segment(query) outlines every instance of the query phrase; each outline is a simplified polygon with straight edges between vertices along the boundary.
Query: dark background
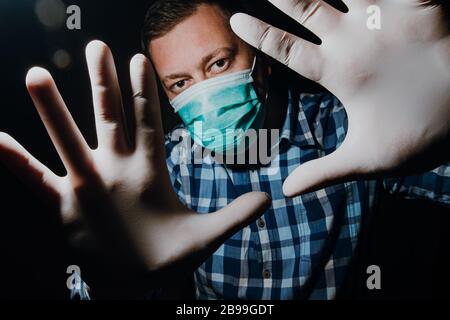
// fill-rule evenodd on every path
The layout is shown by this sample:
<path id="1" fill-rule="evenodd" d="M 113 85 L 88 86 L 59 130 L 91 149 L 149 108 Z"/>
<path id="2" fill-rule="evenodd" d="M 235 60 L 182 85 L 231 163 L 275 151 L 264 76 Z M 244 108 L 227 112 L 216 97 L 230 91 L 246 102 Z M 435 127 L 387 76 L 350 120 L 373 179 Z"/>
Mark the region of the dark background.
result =
<path id="1" fill-rule="evenodd" d="M 0 0 L 0 130 L 12 135 L 40 160 L 60 175 L 65 173 L 64 169 L 58 157 L 26 91 L 24 83 L 26 71 L 33 65 L 44 66 L 52 73 L 71 112 L 90 145 L 94 147 L 96 142 L 89 81 L 83 50 L 90 40 L 101 39 L 109 45 L 114 54 L 125 103 L 130 103 L 130 89 L 128 71 L 128 64 L 131 57 L 141 50 L 140 33 L 145 12 L 152 1 L 146 0 L 124 1 L 98 1 L 16 0 Z M 339 294 L 340 298 L 376 299 L 435 298 L 449 297 L 450 273 L 446 267 L 450 252 L 449 231 L 450 211 L 430 202 L 417 200 L 409 201 L 384 194 L 375 216 L 366 217 L 360 245 L 345 286 Z M 69 293 L 66 287 L 66 269 L 69 264 L 83 264 L 67 247 L 58 224 L 58 220 L 39 199 L 16 179 L 0 163 L 0 299 L 69 299 Z M 291 32 L 308 36 L 302 29 L 264 1 L 258 0 L 246 0 L 246 11 Z M 372 264 L 380 265 L 382 272 L 382 290 L 376 292 L 365 290 L 366 268 Z M 102 276 L 108 280 L 97 288 L 94 294 L 97 298 L 122 297 L 133 297 L 113 285 L 114 275 Z M 77 4 L 81 9 L 81 30 L 70 31 L 65 26 L 65 6 Z M 296 81 L 302 90 L 311 92 L 323 90 L 305 80 L 290 73 L 290 81 Z M 52 27 L 45 26 L 36 13 L 36 6 L 44 8 L 43 12 L 54 18 L 62 14 L 62 20 L 55 19 Z M 64 50 L 70 58 L 70 63 L 62 68 L 55 65 L 53 56 L 57 50 Z M 163 114 L 166 131 L 177 121 L 163 102 Z M 63 11 L 58 11 L 58 2 Z"/>

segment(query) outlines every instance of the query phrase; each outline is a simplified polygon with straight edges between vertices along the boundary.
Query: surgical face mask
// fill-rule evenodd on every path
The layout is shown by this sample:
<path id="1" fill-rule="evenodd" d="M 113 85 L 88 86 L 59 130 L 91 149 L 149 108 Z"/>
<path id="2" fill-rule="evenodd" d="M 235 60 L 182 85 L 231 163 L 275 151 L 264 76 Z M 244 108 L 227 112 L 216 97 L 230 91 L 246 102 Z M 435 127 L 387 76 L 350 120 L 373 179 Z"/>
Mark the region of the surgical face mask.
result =
<path id="1" fill-rule="evenodd" d="M 171 104 L 186 126 L 191 136 L 196 143 L 208 149 L 217 153 L 225 154 L 236 149 L 246 148 L 256 140 L 256 135 L 263 125 L 265 116 L 264 109 L 255 90 L 252 74 L 255 66 L 256 57 L 252 68 L 203 81 L 189 88 L 172 100 Z M 247 134 L 251 128 L 256 134 Z"/>

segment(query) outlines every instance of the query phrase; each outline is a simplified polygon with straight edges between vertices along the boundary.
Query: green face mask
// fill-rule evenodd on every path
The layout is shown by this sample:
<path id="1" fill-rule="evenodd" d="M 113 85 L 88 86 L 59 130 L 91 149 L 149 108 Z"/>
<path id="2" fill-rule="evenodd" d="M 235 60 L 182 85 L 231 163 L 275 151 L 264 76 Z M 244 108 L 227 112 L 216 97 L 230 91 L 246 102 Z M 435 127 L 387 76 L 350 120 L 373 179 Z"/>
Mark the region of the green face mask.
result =
<path id="1" fill-rule="evenodd" d="M 217 153 L 225 154 L 236 149 L 247 148 L 246 140 L 253 143 L 258 132 L 263 126 L 265 115 L 263 107 L 254 88 L 252 74 L 254 68 L 202 81 L 188 89 L 171 101 L 172 105 L 185 124 L 193 139 L 198 144 Z M 248 135 L 248 139 L 244 139 L 250 129 L 254 129 L 256 134 Z"/>

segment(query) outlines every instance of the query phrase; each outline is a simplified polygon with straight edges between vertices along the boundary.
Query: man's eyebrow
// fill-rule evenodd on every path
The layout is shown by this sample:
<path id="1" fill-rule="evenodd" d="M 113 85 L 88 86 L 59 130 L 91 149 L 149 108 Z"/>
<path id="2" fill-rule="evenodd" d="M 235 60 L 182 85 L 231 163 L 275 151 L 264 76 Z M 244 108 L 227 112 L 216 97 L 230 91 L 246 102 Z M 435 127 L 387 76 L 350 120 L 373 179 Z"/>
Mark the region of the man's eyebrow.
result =
<path id="1" fill-rule="evenodd" d="M 185 73 L 173 73 L 175 74 L 171 74 L 165 77 L 164 76 L 164 81 L 169 80 L 177 79 L 181 78 L 185 78 L 189 77 L 189 74 Z"/>
<path id="2" fill-rule="evenodd" d="M 202 63 L 203 65 L 207 63 L 211 60 L 218 55 L 223 52 L 225 52 L 231 55 L 234 55 L 236 51 L 236 48 L 230 47 L 223 47 L 215 50 L 203 58 L 202 59 Z"/>
<path id="3" fill-rule="evenodd" d="M 230 47 L 223 47 L 215 50 L 206 56 L 201 59 L 201 62 L 203 65 L 207 63 L 222 52 L 225 52 L 231 55 L 234 55 L 236 51 L 236 48 Z M 165 76 L 163 81 L 178 79 L 183 78 L 188 78 L 191 76 L 187 73 L 174 73 L 167 76 Z"/>

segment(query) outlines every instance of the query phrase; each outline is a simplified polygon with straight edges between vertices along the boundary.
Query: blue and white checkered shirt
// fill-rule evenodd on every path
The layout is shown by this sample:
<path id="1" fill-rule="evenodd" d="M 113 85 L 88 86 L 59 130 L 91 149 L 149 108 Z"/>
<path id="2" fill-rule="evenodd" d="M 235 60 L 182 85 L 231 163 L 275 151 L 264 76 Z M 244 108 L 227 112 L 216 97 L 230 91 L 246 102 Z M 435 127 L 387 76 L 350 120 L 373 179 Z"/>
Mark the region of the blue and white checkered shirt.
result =
<path id="1" fill-rule="evenodd" d="M 229 239 L 207 260 L 195 272 L 196 291 L 198 299 L 333 299 L 342 284 L 355 249 L 360 231 L 362 217 L 371 211 L 376 204 L 378 190 L 383 187 L 394 193 L 400 193 L 407 197 L 422 197 L 441 202 L 446 205 L 450 205 L 450 170 L 448 166 L 443 166 L 424 175 L 384 181 L 357 181 L 337 185 L 291 199 L 282 194 L 282 184 L 289 174 L 301 164 L 333 152 L 344 141 L 347 125 L 347 114 L 340 102 L 330 94 L 304 95 L 295 100 L 290 93 L 287 115 L 280 138 L 280 151 L 268 167 L 244 171 L 231 169 L 215 162 L 212 157 L 205 157 L 201 164 L 185 163 L 178 158 L 185 156 L 185 140 L 179 141 L 170 134 L 166 137 L 167 162 L 173 186 L 181 200 L 193 210 L 205 214 L 219 210 L 241 195 L 251 191 L 264 191 L 272 196 L 272 205 L 259 220 L 244 228 Z"/>

